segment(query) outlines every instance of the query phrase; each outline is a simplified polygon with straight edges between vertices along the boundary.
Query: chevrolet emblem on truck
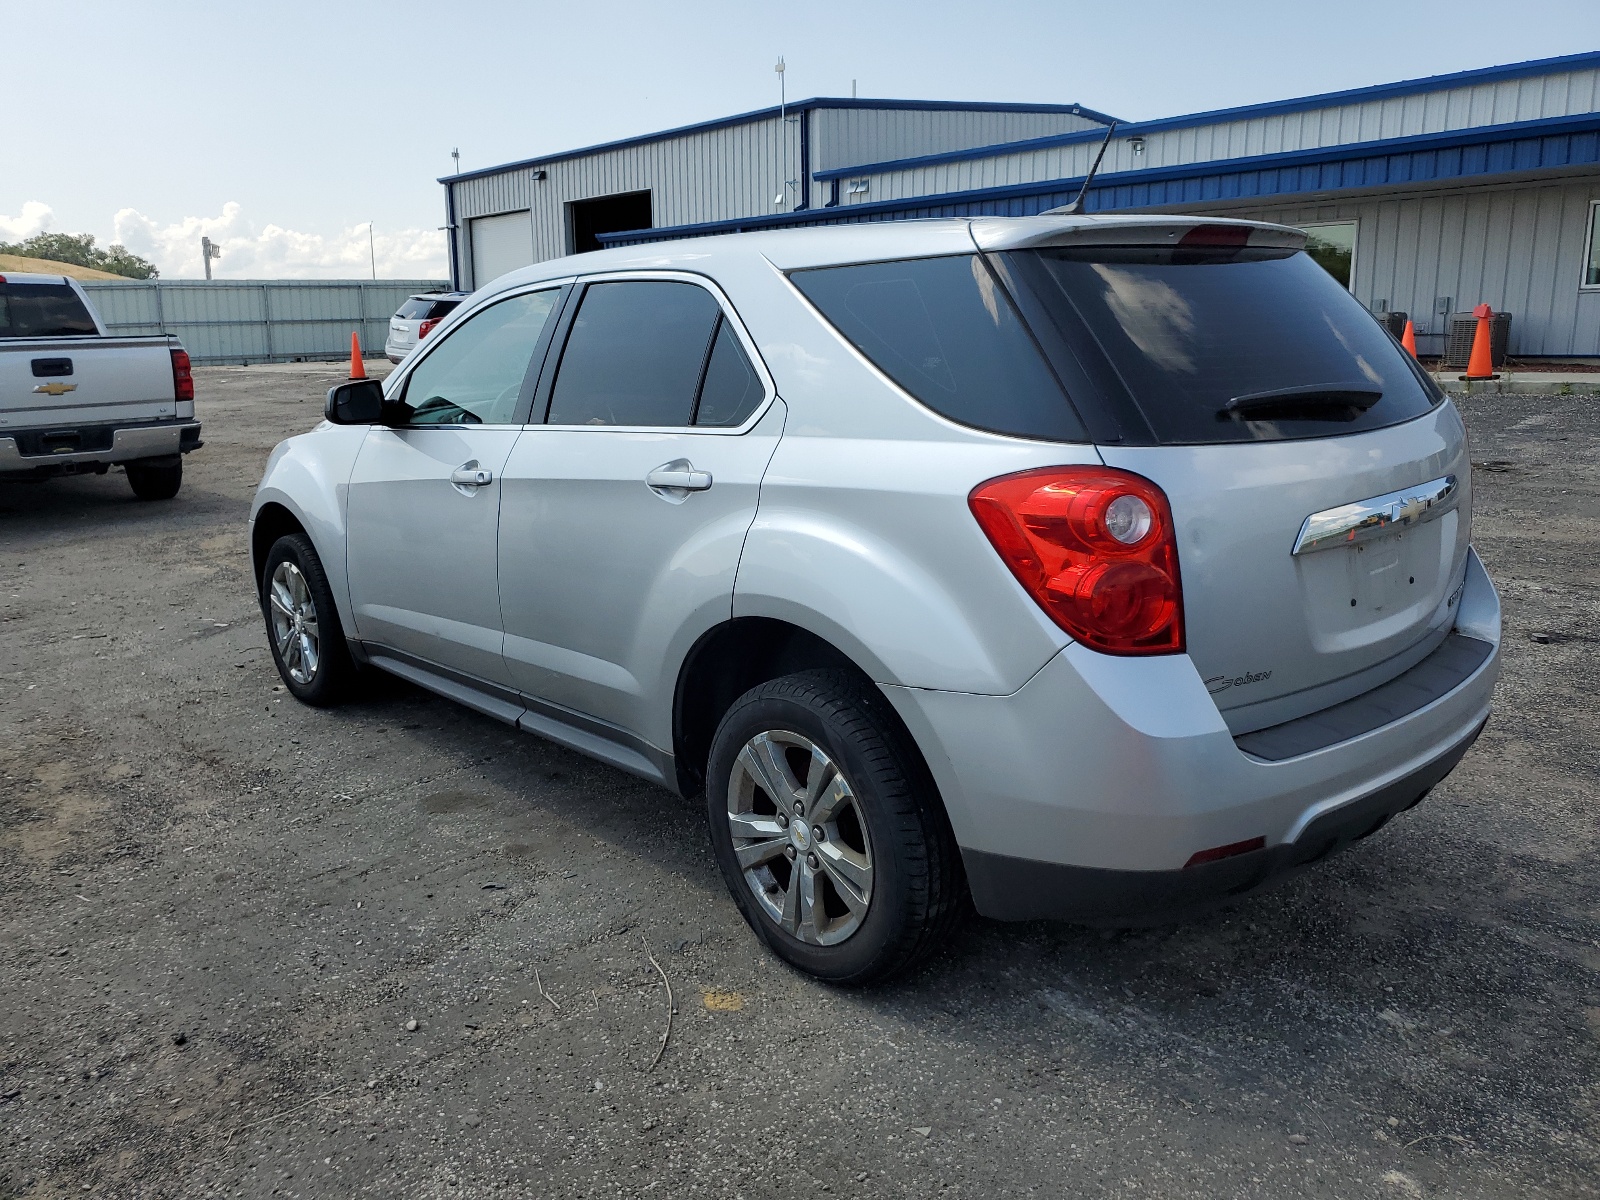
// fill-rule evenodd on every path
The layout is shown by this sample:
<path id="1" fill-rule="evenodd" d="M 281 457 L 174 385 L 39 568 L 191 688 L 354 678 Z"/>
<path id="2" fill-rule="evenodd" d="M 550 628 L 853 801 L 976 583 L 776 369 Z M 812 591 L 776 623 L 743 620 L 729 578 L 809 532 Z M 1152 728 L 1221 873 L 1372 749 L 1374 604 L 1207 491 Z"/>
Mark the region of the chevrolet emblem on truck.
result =
<path id="1" fill-rule="evenodd" d="M 33 390 L 36 394 L 41 393 L 53 396 L 59 396 L 76 390 L 77 385 L 57 382 L 37 385 Z"/>

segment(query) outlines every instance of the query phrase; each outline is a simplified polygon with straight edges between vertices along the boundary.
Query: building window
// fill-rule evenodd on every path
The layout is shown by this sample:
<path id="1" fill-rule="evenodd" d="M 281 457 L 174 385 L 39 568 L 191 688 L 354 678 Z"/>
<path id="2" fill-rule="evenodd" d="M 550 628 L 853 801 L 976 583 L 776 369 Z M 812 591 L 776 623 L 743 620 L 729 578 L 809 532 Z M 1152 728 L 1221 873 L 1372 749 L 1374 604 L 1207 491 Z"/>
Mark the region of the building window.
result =
<path id="1" fill-rule="evenodd" d="M 1353 270 L 1358 224 L 1354 221 L 1336 223 L 1301 225 L 1307 236 L 1306 252 L 1348 290 L 1352 288 L 1354 276 Z"/>
<path id="2" fill-rule="evenodd" d="M 1595 201 L 1590 204 L 1584 275 L 1582 287 L 1600 287 L 1600 201 Z"/>

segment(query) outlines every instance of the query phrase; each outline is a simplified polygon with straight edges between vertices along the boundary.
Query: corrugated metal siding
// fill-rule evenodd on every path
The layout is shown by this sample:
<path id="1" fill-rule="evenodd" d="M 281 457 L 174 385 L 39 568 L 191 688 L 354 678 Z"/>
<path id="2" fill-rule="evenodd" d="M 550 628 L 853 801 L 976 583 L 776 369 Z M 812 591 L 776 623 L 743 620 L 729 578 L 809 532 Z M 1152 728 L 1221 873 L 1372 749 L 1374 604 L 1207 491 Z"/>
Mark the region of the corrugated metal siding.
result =
<path id="1" fill-rule="evenodd" d="M 1510 352 L 1525 355 L 1600 355 L 1600 291 L 1581 289 L 1590 203 L 1600 199 L 1600 179 L 1581 183 L 1488 187 L 1437 194 L 1265 208 L 1218 208 L 1209 211 L 1295 225 L 1350 220 L 1358 221 L 1353 292 L 1364 304 L 1407 312 L 1427 332 L 1418 341 L 1424 354 L 1441 350 L 1445 318 L 1434 311 L 1437 297 L 1452 297 L 1454 311 L 1467 311 L 1480 302 L 1513 314 Z"/>
<path id="2" fill-rule="evenodd" d="M 567 202 L 642 190 L 651 191 L 654 225 L 669 226 L 755 216 L 794 209 L 802 200 L 802 191 L 786 189 L 786 181 L 801 183 L 801 111 L 788 115 L 787 160 L 784 153 L 783 124 L 777 117 L 549 162 L 544 180 L 533 180 L 530 166 L 454 183 L 459 260 L 466 275 L 471 258 L 465 223 L 476 217 L 528 210 L 533 225 L 536 262 L 568 253 Z M 868 150 L 882 158 L 974 147 L 996 142 L 1099 127 L 1092 119 L 1068 113 L 1021 113 L 941 110 L 837 109 L 810 110 L 811 171 L 847 163 Z M 820 207 L 828 199 L 829 185 L 807 181 L 811 206 Z M 773 199 L 782 191 L 786 198 L 781 208 Z"/>
<path id="3" fill-rule="evenodd" d="M 530 212 L 536 262 L 568 253 L 566 202 L 648 189 L 651 193 L 654 224 L 661 225 L 724 219 L 780 211 L 773 201 L 788 180 L 799 179 L 800 141 L 799 112 L 789 117 L 788 170 L 784 169 L 782 123 L 776 118 L 550 162 L 544 180 L 532 180 L 529 167 L 455 183 L 456 222 L 464 228 L 471 218 L 525 209 Z M 470 263 L 470 249 L 463 242 L 462 264 Z M 791 193 L 786 210 L 798 199 Z"/>
<path id="4" fill-rule="evenodd" d="M 341 281 L 337 280 L 198 281 L 156 280 L 123 282 L 87 281 L 83 283 L 110 334 L 176 334 L 196 364 L 342 359 L 348 355 L 350 332 L 359 330 L 366 355 L 382 354 L 390 317 L 410 294 L 446 288 L 442 280 Z"/>
<path id="5" fill-rule="evenodd" d="M 1069 113 L 992 112 L 969 110 L 913 110 L 842 108 L 817 110 L 817 141 L 812 164 L 814 171 L 964 149 L 1102 127 L 1097 121 Z"/>
<path id="6" fill-rule="evenodd" d="M 1107 174 L 1321 148 L 1600 111 L 1600 70 L 1589 69 L 1325 108 L 1142 134 L 1144 153 L 1134 154 L 1130 136 L 1139 126 L 1119 130 L 1100 169 Z M 1082 176 L 1098 150 L 1098 142 L 1081 142 L 873 173 L 868 194 L 841 197 L 842 202 L 870 202 Z M 896 155 L 858 160 L 884 162 Z"/>
<path id="7" fill-rule="evenodd" d="M 519 168 L 502 173 L 475 177 L 455 183 L 457 219 L 486 216 L 527 209 L 530 203 L 531 171 L 526 168 Z"/>

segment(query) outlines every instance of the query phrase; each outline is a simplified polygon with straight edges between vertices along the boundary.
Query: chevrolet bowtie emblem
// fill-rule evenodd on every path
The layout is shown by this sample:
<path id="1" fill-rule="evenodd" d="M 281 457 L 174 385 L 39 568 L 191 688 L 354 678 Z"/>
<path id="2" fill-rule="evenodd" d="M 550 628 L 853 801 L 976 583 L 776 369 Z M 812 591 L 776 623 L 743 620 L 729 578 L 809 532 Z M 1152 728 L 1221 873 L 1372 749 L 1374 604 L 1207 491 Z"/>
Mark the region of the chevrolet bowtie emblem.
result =
<path id="1" fill-rule="evenodd" d="M 59 396 L 76 390 L 77 384 L 52 382 L 36 386 L 33 390 L 35 394 L 41 393 L 53 396 Z"/>

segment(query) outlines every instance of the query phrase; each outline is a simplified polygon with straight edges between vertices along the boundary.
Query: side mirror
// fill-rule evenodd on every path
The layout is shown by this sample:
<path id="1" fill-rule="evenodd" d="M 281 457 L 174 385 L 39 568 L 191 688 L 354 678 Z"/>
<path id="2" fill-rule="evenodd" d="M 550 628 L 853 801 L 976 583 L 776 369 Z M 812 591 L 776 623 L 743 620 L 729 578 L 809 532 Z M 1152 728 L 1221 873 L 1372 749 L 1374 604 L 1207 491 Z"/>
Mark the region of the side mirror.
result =
<path id="1" fill-rule="evenodd" d="M 368 425 L 377 423 L 383 418 L 384 400 L 381 382 L 371 379 L 346 381 L 329 389 L 325 407 L 325 418 L 335 425 Z"/>

